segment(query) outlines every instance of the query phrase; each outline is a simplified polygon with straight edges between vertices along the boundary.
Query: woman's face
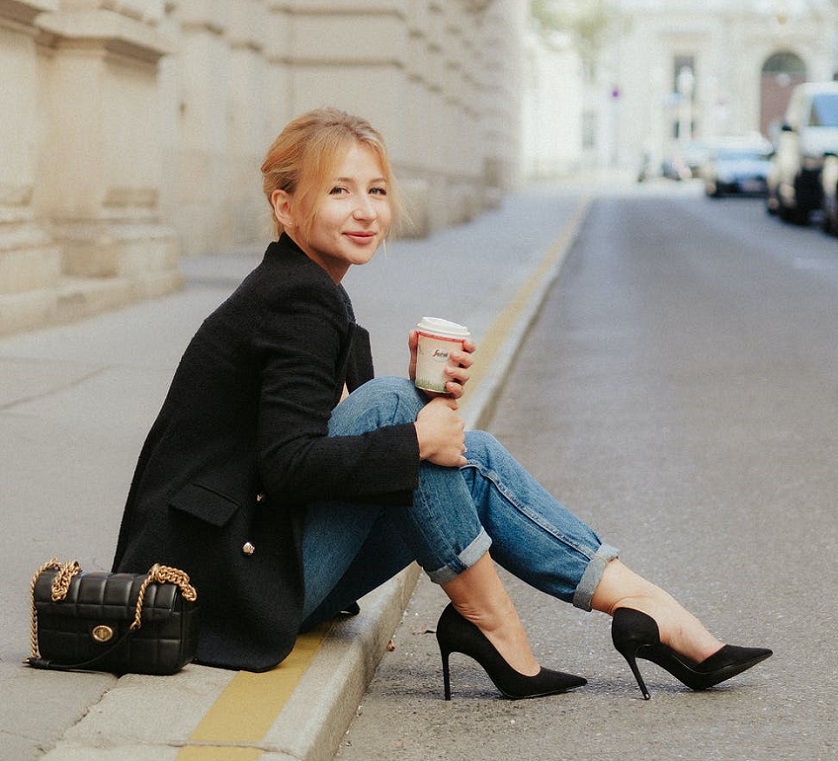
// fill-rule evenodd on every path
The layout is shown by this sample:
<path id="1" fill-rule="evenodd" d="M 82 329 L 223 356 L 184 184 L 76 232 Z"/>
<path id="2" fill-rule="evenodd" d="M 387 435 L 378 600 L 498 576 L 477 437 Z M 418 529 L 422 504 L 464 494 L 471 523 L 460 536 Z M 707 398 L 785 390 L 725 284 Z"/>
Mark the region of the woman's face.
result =
<path id="1" fill-rule="evenodd" d="M 350 265 L 369 262 L 388 231 L 391 219 L 391 211 L 386 180 L 379 157 L 372 149 L 356 142 L 339 163 L 323 194 L 312 198 L 315 216 L 306 233 L 304 220 L 310 219 L 309 209 L 295 205 L 293 197 L 287 197 L 287 208 L 293 224 L 285 226 L 289 235 L 308 256 L 326 270 L 336 283 L 340 282 Z"/>

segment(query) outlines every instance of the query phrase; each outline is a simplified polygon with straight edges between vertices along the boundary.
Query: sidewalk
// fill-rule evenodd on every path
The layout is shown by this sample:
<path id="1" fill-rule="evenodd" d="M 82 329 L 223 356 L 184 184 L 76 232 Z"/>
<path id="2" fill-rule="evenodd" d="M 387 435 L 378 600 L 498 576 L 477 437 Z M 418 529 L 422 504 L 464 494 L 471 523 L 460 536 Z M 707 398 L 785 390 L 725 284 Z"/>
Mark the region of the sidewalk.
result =
<path id="1" fill-rule="evenodd" d="M 180 354 L 201 321 L 261 259 L 261 250 L 183 261 L 187 285 L 183 292 L 78 323 L 0 340 L 0 462 L 0 504 L 6 524 L 0 552 L 0 574 L 4 612 L 0 626 L 0 758 L 18 761 L 41 758 L 51 761 L 274 761 L 331 759 L 352 718 L 411 593 L 418 574 L 411 569 L 361 601 L 361 614 L 301 640 L 291 657 L 276 670 L 258 676 L 191 665 L 171 678 L 39 672 L 19 666 L 29 649 L 28 579 L 48 557 L 77 558 L 86 570 L 108 569 L 128 483 L 143 439 L 159 407 Z M 570 189 L 535 188 L 506 199 L 501 209 L 425 240 L 393 242 L 369 265 L 351 272 L 345 280 L 360 322 L 371 330 L 378 375 L 406 373 L 406 333 L 423 314 L 444 317 L 467 324 L 479 343 L 478 364 L 463 410 L 469 428 L 478 425 L 513 358 L 517 346 L 571 244 L 588 205 L 580 193 Z"/>

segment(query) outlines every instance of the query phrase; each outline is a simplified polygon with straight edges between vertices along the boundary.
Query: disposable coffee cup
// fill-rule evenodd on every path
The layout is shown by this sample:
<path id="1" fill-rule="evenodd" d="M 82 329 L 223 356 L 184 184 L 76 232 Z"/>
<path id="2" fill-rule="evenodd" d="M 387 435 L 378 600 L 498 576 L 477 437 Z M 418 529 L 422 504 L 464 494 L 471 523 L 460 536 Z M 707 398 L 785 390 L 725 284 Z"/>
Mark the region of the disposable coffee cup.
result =
<path id="1" fill-rule="evenodd" d="M 418 340 L 415 385 L 420 389 L 447 394 L 445 384 L 450 378 L 443 372 L 447 366 L 454 366 L 450 359 L 450 353 L 462 349 L 464 341 L 470 338 L 470 332 L 465 326 L 436 317 L 423 317 L 417 326 Z"/>

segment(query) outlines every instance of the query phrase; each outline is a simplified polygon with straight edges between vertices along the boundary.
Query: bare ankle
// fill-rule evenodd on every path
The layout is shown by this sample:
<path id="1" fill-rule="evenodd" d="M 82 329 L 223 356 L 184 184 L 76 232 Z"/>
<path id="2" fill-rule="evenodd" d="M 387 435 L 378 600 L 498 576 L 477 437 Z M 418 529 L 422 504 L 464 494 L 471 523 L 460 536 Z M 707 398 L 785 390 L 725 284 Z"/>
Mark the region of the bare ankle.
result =
<path id="1" fill-rule="evenodd" d="M 538 672 L 539 666 L 530 648 L 526 633 L 512 601 L 499 578 L 488 551 L 471 567 L 452 580 L 443 585 L 443 589 L 460 615 L 478 627 L 511 667 L 526 675 L 532 675 Z"/>
<path id="2" fill-rule="evenodd" d="M 521 674 L 532 676 L 539 672 L 540 667 L 530 647 L 528 637 L 513 605 L 504 606 L 490 610 L 475 610 L 473 606 L 454 603 L 454 606 L 463 617 L 476 625 L 509 665 Z"/>

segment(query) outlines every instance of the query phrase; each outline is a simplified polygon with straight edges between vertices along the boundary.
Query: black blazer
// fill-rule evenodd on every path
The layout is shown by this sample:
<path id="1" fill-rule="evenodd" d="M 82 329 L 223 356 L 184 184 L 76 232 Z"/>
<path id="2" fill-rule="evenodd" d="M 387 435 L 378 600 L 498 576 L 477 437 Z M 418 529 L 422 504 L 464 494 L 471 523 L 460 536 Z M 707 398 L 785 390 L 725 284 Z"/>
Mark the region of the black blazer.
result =
<path id="1" fill-rule="evenodd" d="M 201 627 L 197 661 L 208 665 L 258 671 L 272 668 L 289 653 L 298 632 L 304 593 L 300 557 L 300 537 L 306 503 L 326 499 L 409 505 L 418 480 L 419 450 L 413 424 L 384 427 L 362 436 L 328 438 L 326 425 L 346 383 L 351 390 L 373 376 L 368 333 L 355 323 L 347 293 L 285 235 L 269 246 L 262 262 L 200 327 L 181 360 L 164 403 L 142 449 L 127 500 L 113 566 L 118 571 L 143 572 L 157 561 L 189 572 L 198 591 Z"/>

